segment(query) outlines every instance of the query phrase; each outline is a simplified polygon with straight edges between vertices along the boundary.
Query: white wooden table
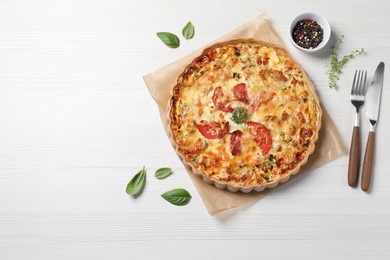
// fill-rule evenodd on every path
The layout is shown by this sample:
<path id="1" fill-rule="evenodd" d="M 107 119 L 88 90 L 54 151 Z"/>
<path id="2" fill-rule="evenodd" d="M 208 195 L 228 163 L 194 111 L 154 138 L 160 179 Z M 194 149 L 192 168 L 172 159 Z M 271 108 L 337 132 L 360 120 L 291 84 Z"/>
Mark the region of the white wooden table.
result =
<path id="1" fill-rule="evenodd" d="M 371 78 L 377 64 L 383 60 L 390 67 L 390 6 L 388 1 L 254 1 L 183 1 L 76 0 L 58 1 L 1 0 L 0 5 L 0 259 L 251 259 L 390 259 L 390 174 L 388 168 L 390 156 L 390 123 L 389 118 L 390 78 L 388 68 L 385 76 L 381 119 L 377 129 L 377 143 L 372 191 L 367 194 L 346 184 L 347 154 L 275 191 L 258 203 L 215 218 L 209 216 L 199 196 L 164 134 L 156 106 L 143 83 L 142 76 L 195 50 L 265 11 L 291 53 L 313 79 L 322 102 L 339 129 L 345 145 L 349 147 L 355 111 L 348 100 L 354 69 L 367 69 Z M 307 10 L 319 12 L 329 20 L 335 35 L 346 35 L 339 53 L 343 54 L 364 46 L 366 54 L 353 60 L 344 67 L 337 91 L 328 89 L 324 66 L 329 57 L 303 54 L 288 42 L 287 33 L 289 21 L 297 14 Z M 183 40 L 180 49 L 169 49 L 158 40 L 155 33 L 159 31 L 169 31 L 179 34 L 189 19 L 195 24 L 196 34 L 193 40 Z M 148 175 L 146 188 L 140 197 L 133 199 L 123 191 L 129 180 L 143 165 L 147 165 Z M 170 188 L 185 187 L 194 197 L 186 207 L 175 207 L 161 199 L 160 194 Z M 153 177 L 154 170 L 163 166 L 172 167 L 175 173 L 161 182 Z M 363 116 L 362 141 L 364 147 L 368 129 L 368 121 Z"/>

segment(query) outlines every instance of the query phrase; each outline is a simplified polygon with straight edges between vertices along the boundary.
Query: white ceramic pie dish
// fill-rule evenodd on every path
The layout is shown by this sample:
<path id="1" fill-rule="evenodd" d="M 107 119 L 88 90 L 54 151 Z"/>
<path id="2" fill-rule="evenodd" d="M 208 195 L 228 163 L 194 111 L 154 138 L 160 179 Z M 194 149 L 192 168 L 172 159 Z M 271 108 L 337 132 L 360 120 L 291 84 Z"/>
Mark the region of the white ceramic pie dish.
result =
<path id="1" fill-rule="evenodd" d="M 318 124 L 316 127 L 316 134 L 313 140 L 313 147 L 309 149 L 306 157 L 301 161 L 297 164 L 296 168 L 287 174 L 283 177 L 272 182 L 260 185 L 240 186 L 220 181 L 209 176 L 201 173 L 196 170 L 195 166 L 190 163 L 186 160 L 184 155 L 180 152 L 178 146 L 175 141 L 171 129 L 171 99 L 170 97 L 168 105 L 168 116 L 167 114 L 168 122 L 167 129 L 169 138 L 177 154 L 182 161 L 184 165 L 190 169 L 192 173 L 200 177 L 207 183 L 215 186 L 220 189 L 226 189 L 232 192 L 240 191 L 246 193 L 253 191 L 260 192 L 267 188 L 273 188 L 280 184 L 288 181 L 292 176 L 297 174 L 302 166 L 306 164 L 310 156 L 315 150 L 315 143 L 317 142 L 321 125 L 322 111 L 320 110 L 318 114 L 319 117 Z M 320 108 L 320 105 L 318 97 L 310 81 L 301 67 L 294 61 L 296 65 L 300 68 L 304 75 L 304 77 L 308 83 L 311 91 L 315 98 Z M 243 41 L 248 40 L 259 41 L 255 39 L 242 39 Z M 182 70 L 186 72 L 186 68 L 192 64 L 192 62 Z M 204 50 L 205 51 L 199 56 L 203 56 L 203 53 L 208 49 L 214 47 L 212 46 Z M 172 86 L 172 90 L 171 97 L 173 96 L 173 92 L 174 86 Z M 197 57 L 192 60 L 195 60 L 199 57 Z M 278 47 L 284 50 L 284 48 Z M 216 45 L 221 43 L 217 43 Z"/>

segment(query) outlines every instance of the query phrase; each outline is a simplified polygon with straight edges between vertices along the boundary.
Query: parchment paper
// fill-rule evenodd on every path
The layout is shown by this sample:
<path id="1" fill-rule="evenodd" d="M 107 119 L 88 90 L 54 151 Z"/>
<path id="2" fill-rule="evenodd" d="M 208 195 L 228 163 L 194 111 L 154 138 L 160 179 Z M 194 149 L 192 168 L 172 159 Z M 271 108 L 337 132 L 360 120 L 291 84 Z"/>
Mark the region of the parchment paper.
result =
<path id="1" fill-rule="evenodd" d="M 259 193 L 257 192 L 246 193 L 238 192 L 234 193 L 226 190 L 221 190 L 212 185 L 206 183 L 200 178 L 191 172 L 191 168 L 185 167 L 202 199 L 209 213 L 214 216 L 226 210 L 252 203 L 262 198 L 274 190 L 281 186 L 286 185 L 293 179 L 314 169 L 332 160 L 340 155 L 345 153 L 345 148 L 336 127 L 323 106 L 322 107 L 323 112 L 322 125 L 314 153 L 310 156 L 307 163 L 300 169 L 299 173 L 295 175 L 286 183 L 280 184 L 275 188 L 271 189 L 267 189 Z M 143 78 L 152 98 L 156 101 L 160 112 L 161 120 L 167 135 L 168 119 L 168 103 L 171 96 L 172 87 L 176 84 L 177 77 L 192 60 L 201 54 L 206 47 L 217 42 L 240 38 L 255 38 L 275 44 L 284 47 L 282 41 L 272 27 L 267 18 L 267 14 L 262 14 L 252 20 L 213 42 L 173 63 L 161 68 L 156 71 L 144 76 Z"/>

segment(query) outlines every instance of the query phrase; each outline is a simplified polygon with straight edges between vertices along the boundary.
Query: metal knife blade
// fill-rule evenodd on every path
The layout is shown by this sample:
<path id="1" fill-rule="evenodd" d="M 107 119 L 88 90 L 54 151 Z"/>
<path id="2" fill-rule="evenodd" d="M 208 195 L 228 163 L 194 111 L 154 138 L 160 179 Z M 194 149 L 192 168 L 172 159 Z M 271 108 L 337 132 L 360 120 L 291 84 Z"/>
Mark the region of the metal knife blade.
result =
<path id="1" fill-rule="evenodd" d="M 367 98 L 366 96 L 367 105 L 366 114 L 371 124 L 370 132 L 375 132 L 375 127 L 378 121 L 381 101 L 381 95 L 383 83 L 384 75 L 384 69 L 385 65 L 384 62 L 380 62 L 376 70 L 370 87 L 367 93 Z"/>

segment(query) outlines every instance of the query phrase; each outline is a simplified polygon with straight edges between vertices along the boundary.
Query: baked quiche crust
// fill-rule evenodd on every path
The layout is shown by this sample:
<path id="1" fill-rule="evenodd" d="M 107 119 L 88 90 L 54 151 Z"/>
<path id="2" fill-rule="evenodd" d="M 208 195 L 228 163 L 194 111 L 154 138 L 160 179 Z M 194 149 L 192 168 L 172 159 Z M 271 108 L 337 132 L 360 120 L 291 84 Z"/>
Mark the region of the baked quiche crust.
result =
<path id="1" fill-rule="evenodd" d="M 176 151 L 185 164 L 192 168 L 192 172 L 219 188 L 242 192 L 261 191 L 266 188 L 272 188 L 285 181 L 298 172 L 301 166 L 307 162 L 309 156 L 314 150 L 321 124 L 322 112 L 318 98 L 302 68 L 290 57 L 284 49 L 272 44 L 255 39 L 236 39 L 215 44 L 205 49 L 202 54 L 193 60 L 178 77 L 176 85 L 172 88 L 172 96 L 169 103 L 168 130 Z"/>

